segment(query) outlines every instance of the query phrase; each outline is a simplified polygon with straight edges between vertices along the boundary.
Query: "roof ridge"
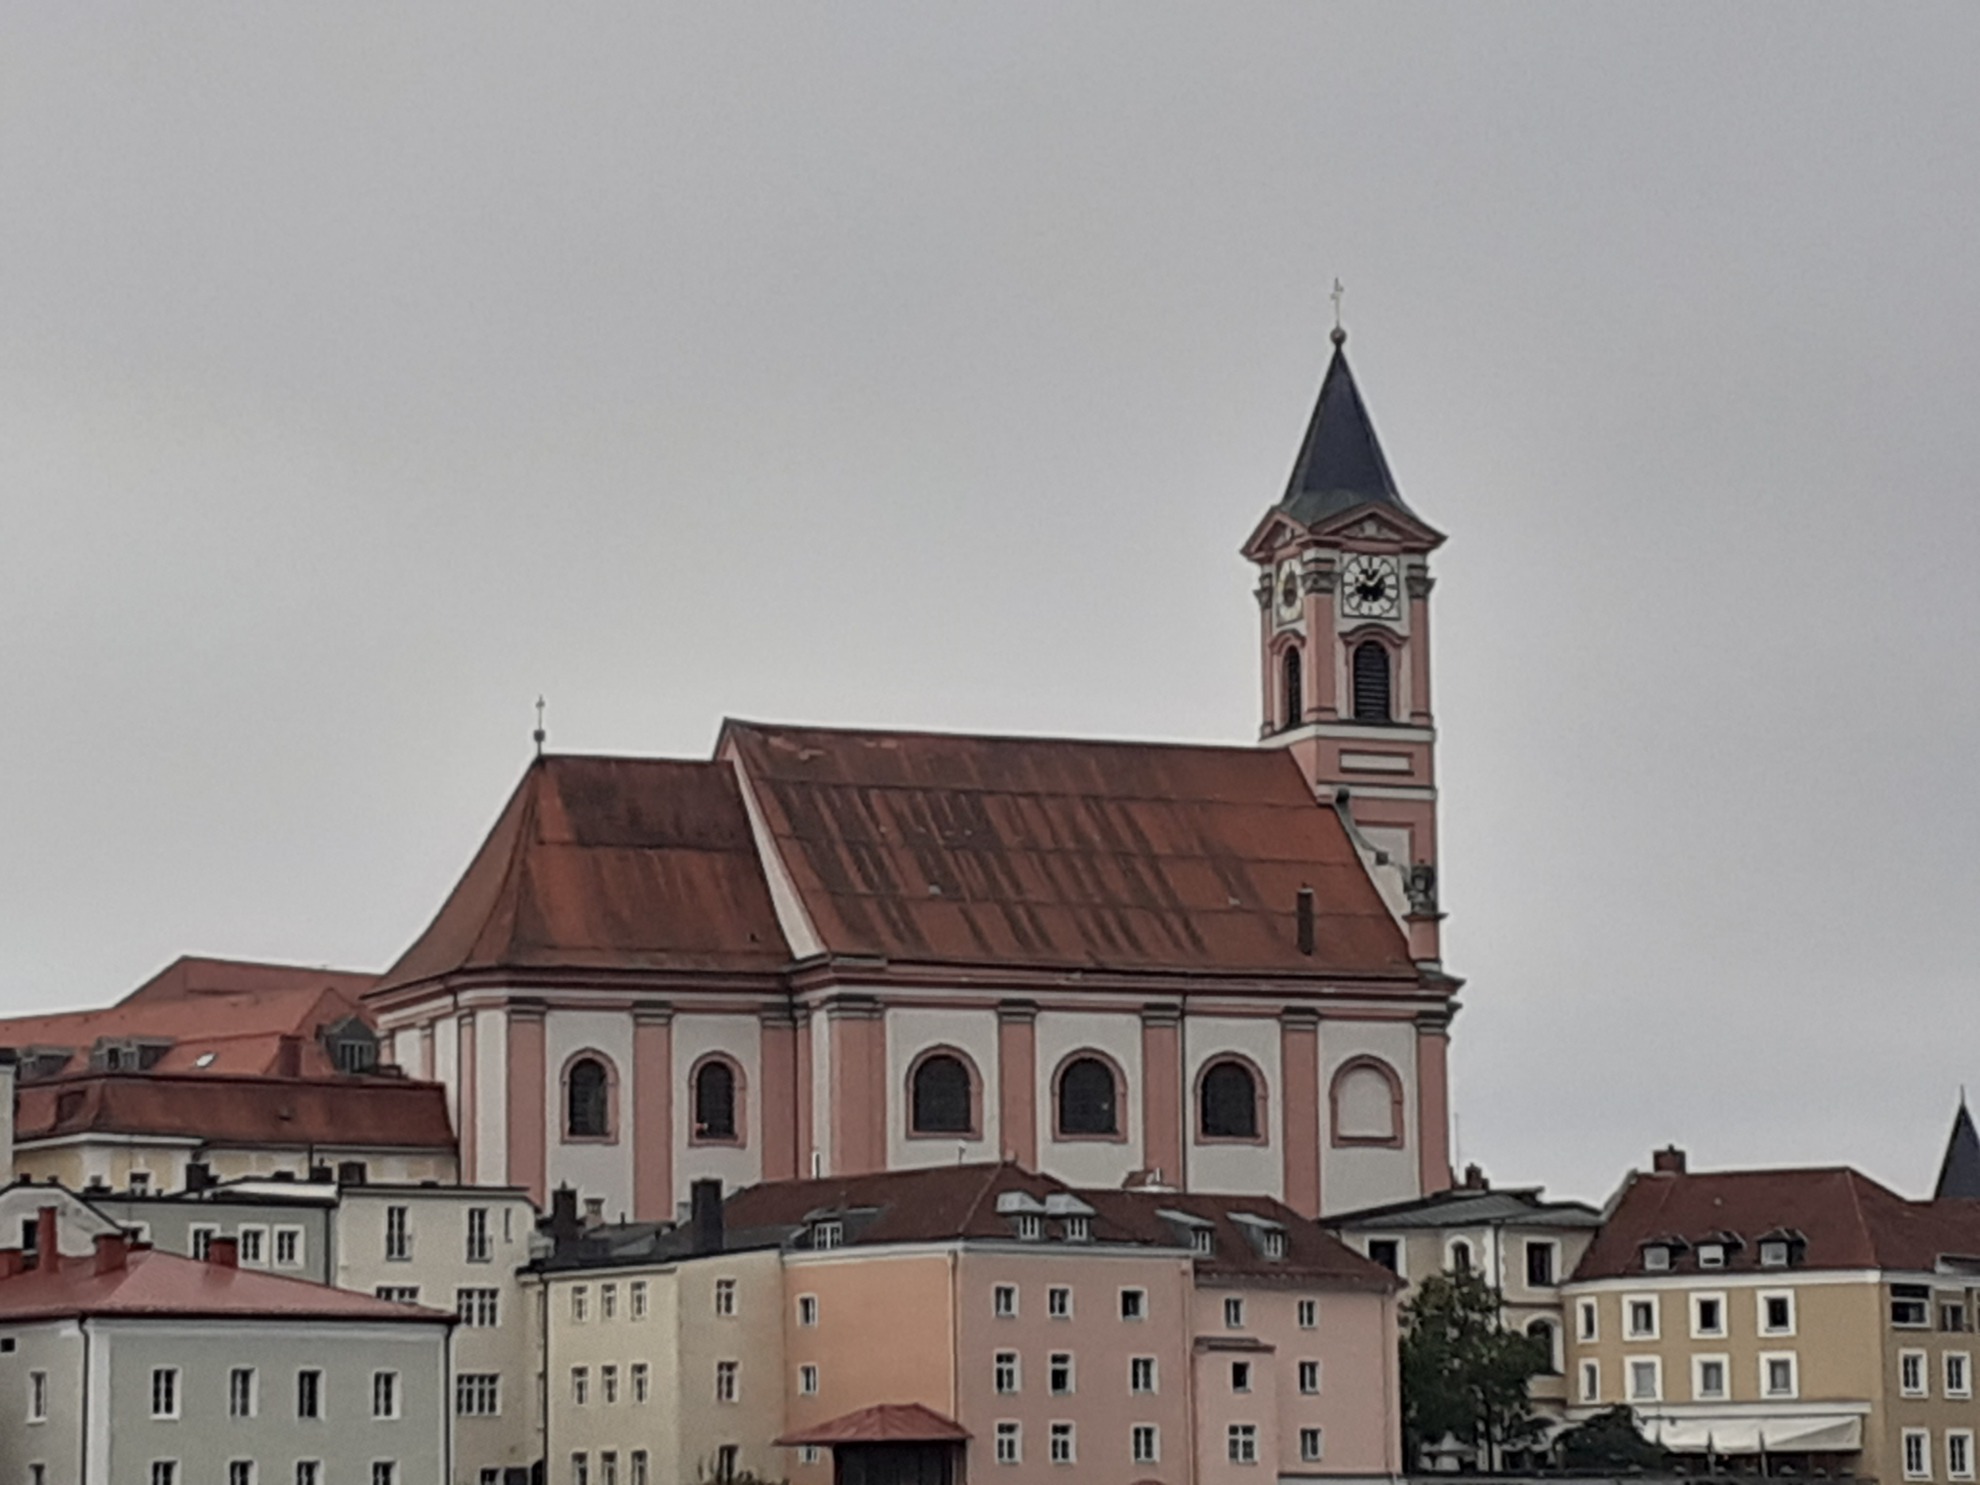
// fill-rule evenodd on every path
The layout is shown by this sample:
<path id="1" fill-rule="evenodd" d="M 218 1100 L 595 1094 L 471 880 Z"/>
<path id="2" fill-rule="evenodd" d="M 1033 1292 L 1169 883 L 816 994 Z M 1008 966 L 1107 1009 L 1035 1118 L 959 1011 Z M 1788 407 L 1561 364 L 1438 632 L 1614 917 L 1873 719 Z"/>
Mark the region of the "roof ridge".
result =
<path id="1" fill-rule="evenodd" d="M 831 724 L 766 722 L 726 716 L 721 724 L 724 732 L 731 728 L 745 728 L 761 733 L 829 733 L 842 737 L 906 738 L 1024 744 L 1048 744 L 1100 748 L 1148 748 L 1225 752 L 1246 756 L 1270 756 L 1270 751 L 1258 748 L 1255 744 L 1164 739 L 1086 737 L 1049 733 L 992 732 L 926 727 L 913 728 L 866 727 Z"/>

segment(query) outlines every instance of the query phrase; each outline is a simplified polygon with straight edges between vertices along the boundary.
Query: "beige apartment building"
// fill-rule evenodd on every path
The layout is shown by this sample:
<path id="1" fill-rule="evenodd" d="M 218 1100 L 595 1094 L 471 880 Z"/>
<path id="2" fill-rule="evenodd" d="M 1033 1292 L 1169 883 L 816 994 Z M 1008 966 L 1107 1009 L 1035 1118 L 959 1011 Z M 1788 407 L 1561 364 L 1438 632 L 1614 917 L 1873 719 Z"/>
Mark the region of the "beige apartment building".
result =
<path id="1" fill-rule="evenodd" d="M 1889 1481 L 1969 1481 L 1975 1478 L 1975 1437 L 1980 1421 L 1973 1384 L 1975 1306 L 1980 1280 L 1980 1204 L 1954 1200 L 1908 1201 L 1849 1168 L 1690 1173 L 1682 1151 L 1659 1151 L 1650 1173 L 1632 1174 L 1568 1284 L 1570 1418 L 1626 1402 L 1651 1438 L 1679 1454 L 1805 1473 L 1852 1473 Z"/>

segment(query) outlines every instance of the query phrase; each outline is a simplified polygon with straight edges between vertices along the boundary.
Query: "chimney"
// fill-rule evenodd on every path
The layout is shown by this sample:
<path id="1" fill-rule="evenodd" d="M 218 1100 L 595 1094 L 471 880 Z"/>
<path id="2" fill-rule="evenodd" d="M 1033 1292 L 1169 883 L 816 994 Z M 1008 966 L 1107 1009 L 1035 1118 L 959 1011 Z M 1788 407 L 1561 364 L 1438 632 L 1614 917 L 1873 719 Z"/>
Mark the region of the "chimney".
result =
<path id="1" fill-rule="evenodd" d="M 10 1174 L 14 1171 L 16 1090 L 18 1077 L 18 1054 L 13 1048 L 0 1048 L 0 1169 Z"/>
<path id="2" fill-rule="evenodd" d="M 1311 956 L 1315 951 L 1315 899 L 1313 890 L 1309 887 L 1300 887 L 1297 892 L 1296 903 L 1296 932 L 1298 949 L 1301 954 Z"/>
<path id="3" fill-rule="evenodd" d="M 697 1256 L 723 1252 L 725 1241 L 722 1183 L 717 1179 L 699 1179 L 691 1182 L 690 1195 L 691 1252 Z"/>
<path id="4" fill-rule="evenodd" d="M 239 1268 L 239 1246 L 237 1237 L 224 1237 L 216 1235 L 209 1240 L 207 1262 L 212 1266 L 229 1269 Z"/>
<path id="5" fill-rule="evenodd" d="M 188 1161 L 184 1171 L 184 1188 L 189 1193 L 203 1192 L 214 1184 L 211 1166 L 204 1161 Z"/>
<path id="6" fill-rule="evenodd" d="M 94 1271 L 98 1276 L 124 1270 L 127 1266 L 130 1249 L 128 1234 L 121 1230 L 114 1233 L 96 1235 L 94 1242 Z"/>
<path id="7" fill-rule="evenodd" d="M 286 1033 L 279 1038 L 273 1076 L 292 1079 L 301 1077 L 302 1039 L 298 1036 Z"/>
<path id="8" fill-rule="evenodd" d="M 1686 1152 L 1681 1148 L 1673 1144 L 1653 1153 L 1653 1171 L 1662 1174 L 1681 1175 L 1687 1172 L 1687 1161 Z"/>
<path id="9" fill-rule="evenodd" d="M 308 1179 L 311 1183 L 320 1184 L 330 1184 L 334 1178 L 334 1173 L 329 1165 L 313 1164 L 308 1168 Z"/>
<path id="10" fill-rule="evenodd" d="M 35 1252 L 38 1259 L 53 1265 L 59 1258 L 58 1209 L 51 1205 L 38 1208 L 35 1224 Z"/>
<path id="11" fill-rule="evenodd" d="M 1481 1192 L 1489 1190 L 1489 1181 L 1480 1166 L 1474 1162 L 1466 1165 L 1463 1178 L 1463 1190 Z"/>
<path id="12" fill-rule="evenodd" d="M 577 1212 L 577 1195 L 575 1189 L 566 1184 L 558 1186 L 552 1192 L 550 1213 L 545 1226 L 553 1242 L 560 1249 L 581 1235 L 582 1228 Z"/>

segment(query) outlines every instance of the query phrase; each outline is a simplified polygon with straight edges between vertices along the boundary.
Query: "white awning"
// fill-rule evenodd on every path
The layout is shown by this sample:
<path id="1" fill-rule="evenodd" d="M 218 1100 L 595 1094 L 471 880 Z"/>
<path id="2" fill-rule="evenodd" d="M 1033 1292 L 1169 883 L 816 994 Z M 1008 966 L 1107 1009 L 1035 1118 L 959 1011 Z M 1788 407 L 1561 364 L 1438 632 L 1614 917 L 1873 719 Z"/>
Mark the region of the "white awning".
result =
<path id="1" fill-rule="evenodd" d="M 1861 1449 L 1861 1417 L 1856 1415 L 1809 1413 L 1805 1414 L 1724 1416 L 1711 1418 L 1646 1418 L 1643 1425 L 1649 1438 L 1670 1451 L 1692 1454 L 1716 1453 L 1746 1455 L 1768 1452 L 1853 1452 Z"/>

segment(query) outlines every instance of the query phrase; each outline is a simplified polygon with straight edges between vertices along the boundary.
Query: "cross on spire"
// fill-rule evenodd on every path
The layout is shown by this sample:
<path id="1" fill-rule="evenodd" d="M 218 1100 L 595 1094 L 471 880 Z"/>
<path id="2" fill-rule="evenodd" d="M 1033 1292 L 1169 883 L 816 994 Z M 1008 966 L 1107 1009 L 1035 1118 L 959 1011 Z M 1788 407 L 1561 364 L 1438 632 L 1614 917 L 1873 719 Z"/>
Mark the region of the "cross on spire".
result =
<path id="1" fill-rule="evenodd" d="M 1342 320 L 1342 305 L 1345 293 L 1344 285 L 1337 276 L 1333 282 L 1333 287 L 1330 295 L 1333 305 L 1335 323 L 1330 338 L 1337 347 L 1345 343 L 1346 335 Z"/>
<path id="2" fill-rule="evenodd" d="M 545 722 L 546 701 L 540 694 L 535 704 L 536 716 L 536 726 L 533 733 L 536 755 L 540 758 L 543 754 L 544 747 L 547 737 Z"/>

